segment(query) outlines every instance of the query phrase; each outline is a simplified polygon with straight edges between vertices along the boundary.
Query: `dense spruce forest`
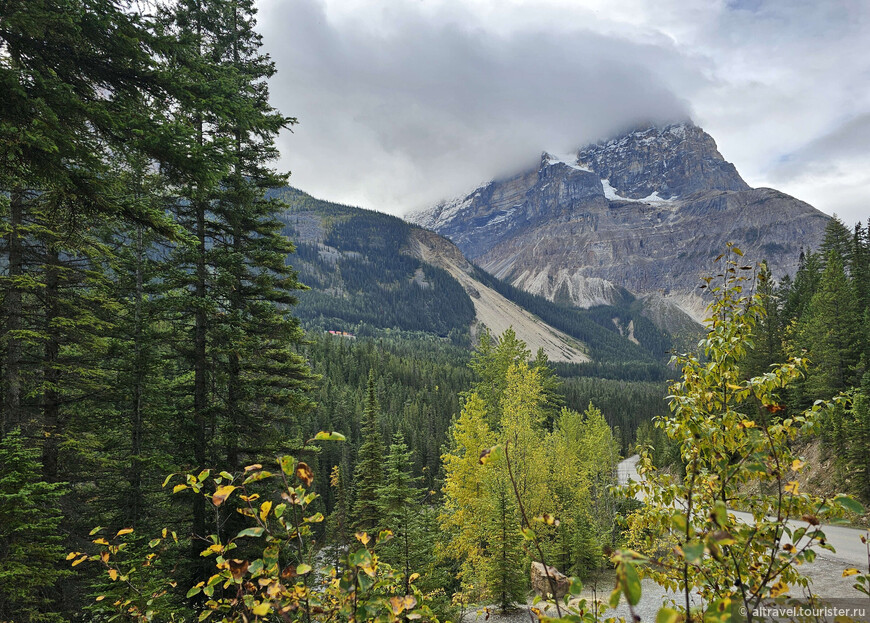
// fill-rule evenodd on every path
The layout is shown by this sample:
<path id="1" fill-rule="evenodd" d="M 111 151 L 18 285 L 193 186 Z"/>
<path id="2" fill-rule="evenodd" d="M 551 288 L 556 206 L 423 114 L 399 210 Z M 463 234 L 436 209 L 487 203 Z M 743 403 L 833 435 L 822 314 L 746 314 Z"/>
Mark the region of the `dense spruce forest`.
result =
<path id="1" fill-rule="evenodd" d="M 0 30 L 0 143 L 0 387 L 0 622 L 37 623 L 121 621 L 454 621 L 472 603 L 508 608 L 528 601 L 530 562 L 548 562 L 576 595 L 583 577 L 614 567 L 618 591 L 634 604 L 640 591 L 634 559 L 606 555 L 632 538 L 625 520 L 640 504 L 614 490 L 617 462 L 633 448 L 637 430 L 666 463 L 686 466 L 687 426 L 669 428 L 664 380 L 682 371 L 664 366 L 673 338 L 657 329 L 628 296 L 624 306 L 579 311 L 526 294 L 480 271 L 478 279 L 591 348 L 591 364 L 552 364 L 508 331 L 498 337 L 473 326 L 475 307 L 450 274 L 403 253 L 410 226 L 395 218 L 315 200 L 287 186 L 287 175 L 275 170 L 275 137 L 296 122 L 270 106 L 267 81 L 276 71 L 256 31 L 254 0 L 177 0 L 148 8 L 105 0 L 3 3 Z M 788 356 L 806 352 L 813 365 L 785 391 L 789 414 L 844 391 L 852 394 L 821 415 L 819 430 L 855 493 L 870 498 L 870 376 L 866 371 L 870 340 L 870 240 L 861 225 L 851 232 L 834 219 L 823 249 L 807 254 L 794 280 L 758 275 L 757 308 L 739 300 L 710 331 L 752 326 L 753 347 L 740 362 L 740 378 L 757 377 Z M 638 345 L 621 336 L 612 318 L 634 323 Z M 774 390 L 758 393 L 771 406 Z M 677 405 L 683 387 L 671 387 Z"/>
<path id="2" fill-rule="evenodd" d="M 822 246 L 817 250 L 807 250 L 795 276 L 774 280 L 763 265 L 758 278 L 758 292 L 765 310 L 753 336 L 754 349 L 748 356 L 744 367 L 746 375 L 758 374 L 776 361 L 791 356 L 805 355 L 811 363 L 806 375 L 788 394 L 788 406 L 793 411 L 805 408 L 818 400 L 826 400 L 842 393 L 850 398 L 829 412 L 820 425 L 819 435 L 826 448 L 826 453 L 836 464 L 838 480 L 848 490 L 870 503 L 870 231 L 870 218 L 865 228 L 860 222 L 850 229 L 835 217 L 828 224 Z"/>
<path id="3" fill-rule="evenodd" d="M 870 337 L 870 238 L 867 227 L 858 222 L 851 230 L 836 218 L 829 220 L 821 249 L 807 249 L 801 256 L 799 267 L 794 277 L 772 275 L 764 262 L 760 264 L 752 287 L 760 302 L 757 322 L 749 339 L 750 349 L 741 365 L 741 375 L 746 378 L 764 374 L 775 364 L 791 357 L 805 358 L 809 363 L 805 375 L 782 394 L 786 414 L 796 414 L 818 401 L 829 400 L 839 395 L 848 397 L 825 414 L 812 435 L 803 435 L 799 441 L 804 444 L 817 440 L 822 441 L 825 458 L 834 464 L 833 482 L 870 503 Z M 656 462 L 661 465 L 680 464 L 678 453 L 663 431 L 646 422 L 640 425 L 639 439 L 655 448 Z"/>

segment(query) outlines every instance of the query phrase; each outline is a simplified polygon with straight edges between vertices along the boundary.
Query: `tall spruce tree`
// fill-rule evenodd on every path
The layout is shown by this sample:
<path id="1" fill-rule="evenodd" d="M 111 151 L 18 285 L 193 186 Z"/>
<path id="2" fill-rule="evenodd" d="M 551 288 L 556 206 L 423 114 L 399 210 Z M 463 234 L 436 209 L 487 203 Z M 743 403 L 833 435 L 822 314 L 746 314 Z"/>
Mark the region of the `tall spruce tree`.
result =
<path id="1" fill-rule="evenodd" d="M 394 539 L 383 546 L 382 558 L 391 564 L 401 569 L 403 580 L 403 594 L 410 594 L 409 579 L 413 570 L 422 570 L 429 557 L 425 547 L 420 541 L 421 533 L 420 521 L 421 517 L 420 502 L 423 494 L 418 488 L 419 477 L 412 476 L 412 457 L 401 432 L 394 433 L 390 449 L 385 461 L 383 482 L 377 491 L 378 496 L 377 503 L 381 520 L 381 527 L 394 533 Z"/>
<path id="2" fill-rule="evenodd" d="M 226 303 L 221 307 L 225 318 L 218 329 L 224 338 L 217 343 L 230 346 L 218 354 L 225 376 L 226 395 L 218 397 L 222 407 L 222 438 L 228 467 L 239 468 L 241 452 L 250 460 L 266 455 L 276 447 L 273 429 L 278 428 L 285 439 L 295 437 L 299 448 L 303 439 L 294 419 L 309 403 L 306 393 L 312 379 L 303 358 L 293 350 L 303 339 L 299 322 L 288 314 L 289 307 L 295 303 L 294 291 L 303 289 L 286 259 L 295 248 L 282 234 L 282 225 L 275 216 L 284 205 L 268 195 L 268 190 L 286 185 L 286 177 L 268 166 L 278 155 L 274 142 L 279 131 L 295 123 L 295 119 L 285 117 L 269 105 L 267 80 L 275 73 L 274 63 L 260 51 L 262 37 L 254 31 L 256 10 L 253 0 L 231 0 L 220 5 L 226 29 L 217 40 L 227 71 L 228 86 L 233 94 L 229 114 L 218 123 L 217 132 L 230 142 L 230 170 L 212 207 L 223 228 L 213 241 L 217 287 L 227 289 Z"/>
<path id="3" fill-rule="evenodd" d="M 845 432 L 849 444 L 847 452 L 847 458 L 856 493 L 866 501 L 870 501 L 870 374 L 865 374 L 862 386 L 855 394 L 849 413 L 849 425 Z"/>
<path id="4" fill-rule="evenodd" d="M 743 363 L 743 374 L 748 378 L 762 374 L 768 371 L 772 365 L 784 359 L 783 347 L 784 331 L 781 306 L 781 295 L 773 280 L 773 276 L 766 262 L 762 262 L 759 268 L 757 279 L 757 291 L 760 298 L 760 316 L 753 330 L 752 341 L 752 347 Z"/>
<path id="5" fill-rule="evenodd" d="M 824 270 L 820 277 L 818 291 L 814 294 L 800 323 L 801 343 L 808 349 L 813 366 L 808 372 L 806 386 L 811 397 L 818 398 L 828 398 L 854 384 L 855 380 L 855 367 L 858 361 L 857 340 L 859 329 L 857 307 L 854 292 L 845 273 L 841 257 L 832 250 L 826 259 Z"/>
<path id="6" fill-rule="evenodd" d="M 374 374 L 372 370 L 368 377 L 365 409 L 361 426 L 361 444 L 358 451 L 355 476 L 356 494 L 354 509 L 354 525 L 356 529 L 374 531 L 381 523 L 379 496 L 379 490 L 383 482 L 383 474 L 384 450 L 379 421 L 379 407 L 376 395 Z"/>

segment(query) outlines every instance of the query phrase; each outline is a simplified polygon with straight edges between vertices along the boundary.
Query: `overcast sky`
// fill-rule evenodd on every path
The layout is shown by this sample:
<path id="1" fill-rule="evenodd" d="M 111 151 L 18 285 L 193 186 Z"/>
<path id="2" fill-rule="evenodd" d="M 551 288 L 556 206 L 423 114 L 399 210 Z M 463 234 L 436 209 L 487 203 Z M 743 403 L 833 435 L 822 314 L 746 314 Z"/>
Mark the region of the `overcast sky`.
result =
<path id="1" fill-rule="evenodd" d="M 285 114 L 299 118 L 299 125 L 281 137 L 282 167 L 292 171 L 291 184 L 320 198 L 400 214 L 464 193 L 492 177 L 537 163 L 542 150 L 564 153 L 639 123 L 691 119 L 714 137 L 722 153 L 752 186 L 773 186 L 841 217 L 849 224 L 870 217 L 870 1 L 849 0 L 260 0 L 260 30 L 279 71 L 272 84 L 273 103 Z"/>

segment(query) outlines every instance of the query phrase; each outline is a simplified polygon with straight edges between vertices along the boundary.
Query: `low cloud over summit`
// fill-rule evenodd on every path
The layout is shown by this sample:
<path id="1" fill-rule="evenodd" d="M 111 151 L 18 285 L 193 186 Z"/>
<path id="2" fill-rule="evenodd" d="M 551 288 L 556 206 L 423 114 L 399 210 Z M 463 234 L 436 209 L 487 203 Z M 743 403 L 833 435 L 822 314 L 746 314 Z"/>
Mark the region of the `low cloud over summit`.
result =
<path id="1" fill-rule="evenodd" d="M 718 3 L 696 0 L 589 2 L 460 2 L 449 0 L 406 2 L 374 1 L 262 0 L 259 30 L 280 71 L 272 83 L 273 102 L 286 114 L 298 117 L 300 124 L 281 139 L 282 166 L 293 171 L 292 183 L 318 196 L 396 213 L 417 209 L 462 192 L 491 177 L 534 163 L 542 150 L 566 152 L 641 123 L 663 123 L 691 118 L 714 136 L 726 158 L 734 163 L 752 185 L 773 185 L 850 219 L 850 204 L 829 205 L 811 190 L 832 184 L 861 186 L 862 180 L 840 167 L 820 175 L 813 165 L 812 145 L 870 106 L 866 96 L 846 102 L 850 74 L 869 80 L 867 46 L 853 22 L 868 12 L 862 4 L 846 2 L 786 8 L 761 1 Z M 800 167 L 787 157 L 792 153 L 800 156 Z"/>

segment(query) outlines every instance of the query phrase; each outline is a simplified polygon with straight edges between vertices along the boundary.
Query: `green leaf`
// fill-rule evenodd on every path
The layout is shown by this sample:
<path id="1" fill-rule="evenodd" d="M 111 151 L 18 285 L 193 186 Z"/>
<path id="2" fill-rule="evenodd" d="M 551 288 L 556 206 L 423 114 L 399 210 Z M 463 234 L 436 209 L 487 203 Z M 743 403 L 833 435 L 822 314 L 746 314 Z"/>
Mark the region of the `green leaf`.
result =
<path id="1" fill-rule="evenodd" d="M 101 526 L 97 526 L 90 531 L 89 536 L 92 536 L 99 532 L 99 531 L 103 529 L 103 527 Z"/>
<path id="2" fill-rule="evenodd" d="M 834 502 L 838 504 L 842 507 L 856 514 L 863 514 L 864 508 L 862 504 L 850 496 L 840 495 L 834 498 Z"/>
<path id="3" fill-rule="evenodd" d="M 303 575 L 308 573 L 313 569 L 310 565 L 303 563 L 296 567 L 296 571 L 297 575 Z"/>
<path id="4" fill-rule="evenodd" d="M 198 585 L 193 587 L 186 593 L 186 598 L 190 598 L 200 593 L 202 589 L 202 587 Z"/>
<path id="5" fill-rule="evenodd" d="M 285 456 L 280 457 L 279 461 L 281 469 L 285 475 L 292 476 L 295 470 L 295 461 L 293 457 L 285 455 Z"/>
<path id="6" fill-rule="evenodd" d="M 695 542 L 693 543 L 689 543 L 683 546 L 682 549 L 686 560 L 691 563 L 696 564 L 700 563 L 703 557 L 705 548 L 703 542 Z"/>
<path id="7" fill-rule="evenodd" d="M 624 563 L 625 582 L 624 591 L 629 604 L 633 606 L 637 605 L 641 596 L 641 582 L 635 566 L 632 564 Z"/>
<path id="8" fill-rule="evenodd" d="M 721 500 L 717 500 L 714 505 L 711 517 L 719 527 L 724 527 L 728 524 L 727 509 L 725 505 Z"/>
<path id="9" fill-rule="evenodd" d="M 569 589 L 569 594 L 573 596 L 574 595 L 579 595 L 582 591 L 583 585 L 579 578 L 571 577 L 571 583 Z"/>
<path id="10" fill-rule="evenodd" d="M 621 588 L 617 586 L 611 593 L 609 600 L 609 605 L 612 609 L 617 607 L 619 603 L 620 596 L 622 592 Z"/>
<path id="11" fill-rule="evenodd" d="M 531 529 L 526 527 L 521 529 L 522 534 L 524 539 L 528 541 L 535 541 L 536 537 L 535 533 Z"/>
<path id="12" fill-rule="evenodd" d="M 486 448 L 480 452 L 479 462 L 482 466 L 492 462 L 498 462 L 504 457 L 504 451 L 502 445 L 497 445 L 490 448 Z"/>
<path id="13" fill-rule="evenodd" d="M 264 564 L 262 559 L 257 559 L 252 562 L 248 568 L 248 572 L 252 577 L 256 577 L 257 574 L 264 568 Z"/>
<path id="14" fill-rule="evenodd" d="M 363 566 L 371 564 L 372 560 L 371 554 L 367 549 L 362 549 L 351 553 L 348 558 L 349 562 L 352 566 Z"/>
<path id="15" fill-rule="evenodd" d="M 656 623 L 677 623 L 680 619 L 680 614 L 676 610 L 669 608 L 662 607 L 658 612 L 656 616 Z"/>
<path id="16" fill-rule="evenodd" d="M 246 478 L 243 482 L 243 484 L 247 484 L 265 479 L 271 477 L 272 473 L 265 470 L 255 472 Z"/>
<path id="17" fill-rule="evenodd" d="M 262 536 L 264 532 L 264 528 L 260 527 L 250 527 L 252 528 L 247 528 L 239 532 L 236 536 L 236 538 L 247 537 L 258 537 Z"/>

